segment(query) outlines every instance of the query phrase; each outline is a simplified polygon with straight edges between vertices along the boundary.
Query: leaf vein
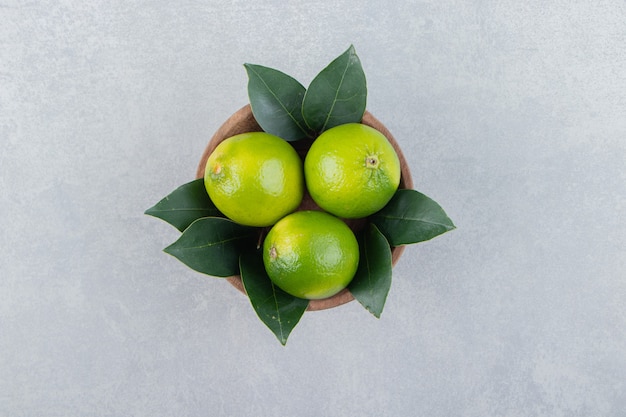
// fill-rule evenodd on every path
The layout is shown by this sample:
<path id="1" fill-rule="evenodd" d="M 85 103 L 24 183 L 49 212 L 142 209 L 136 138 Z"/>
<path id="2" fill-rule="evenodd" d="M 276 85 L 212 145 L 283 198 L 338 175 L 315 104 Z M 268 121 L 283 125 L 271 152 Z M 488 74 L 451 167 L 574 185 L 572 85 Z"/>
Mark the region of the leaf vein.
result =
<path id="1" fill-rule="evenodd" d="M 403 217 L 386 215 L 381 215 L 377 217 L 379 217 L 392 220 L 407 221 L 411 221 L 419 223 L 429 224 L 442 226 L 447 228 L 452 227 L 450 224 L 426 220 L 418 218 Z"/>
<path id="2" fill-rule="evenodd" d="M 296 125 L 300 130 L 308 136 L 308 133 L 294 116 L 292 111 L 288 110 L 284 104 L 261 76 L 258 72 L 257 73 L 252 67 L 251 69 L 254 73 L 259 79 L 274 98 L 289 117 Z"/>
<path id="3" fill-rule="evenodd" d="M 197 246 L 183 246 L 180 250 L 185 250 L 202 249 L 218 245 L 223 244 L 234 241 L 244 239 L 250 235 L 241 235 L 243 236 L 238 236 L 231 238 L 223 240 L 211 242 L 209 242 L 206 244 L 201 245 Z"/>
<path id="4" fill-rule="evenodd" d="M 277 314 L 277 321 L 279 326 L 280 336 L 281 343 L 284 339 L 283 328 L 282 323 L 282 319 L 280 314 L 280 310 L 278 304 L 278 300 L 276 294 L 276 289 L 274 284 L 272 283 L 271 285 L 275 307 Z"/>
<path id="5" fill-rule="evenodd" d="M 177 211 L 217 211 L 217 209 L 207 208 L 173 208 L 169 209 L 159 209 L 149 210 L 149 212 L 154 213 L 168 212 Z"/>
<path id="6" fill-rule="evenodd" d="M 342 85 L 349 67 L 351 63 L 349 58 L 348 58 L 338 86 L 335 93 L 335 96 L 331 105 L 331 107 L 328 113 L 323 125 L 320 131 L 324 131 L 331 117 L 333 111 Z"/>

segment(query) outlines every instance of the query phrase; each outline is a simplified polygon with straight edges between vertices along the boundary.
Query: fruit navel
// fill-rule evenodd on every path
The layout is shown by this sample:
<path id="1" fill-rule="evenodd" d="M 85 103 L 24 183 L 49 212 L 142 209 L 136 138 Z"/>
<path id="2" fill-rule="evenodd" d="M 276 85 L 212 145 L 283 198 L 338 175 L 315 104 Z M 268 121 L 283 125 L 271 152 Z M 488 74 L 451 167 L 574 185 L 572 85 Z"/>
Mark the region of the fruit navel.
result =
<path id="1" fill-rule="evenodd" d="M 208 172 L 212 178 L 216 179 L 220 177 L 222 172 L 222 166 L 221 164 L 216 162 L 209 170 Z"/>

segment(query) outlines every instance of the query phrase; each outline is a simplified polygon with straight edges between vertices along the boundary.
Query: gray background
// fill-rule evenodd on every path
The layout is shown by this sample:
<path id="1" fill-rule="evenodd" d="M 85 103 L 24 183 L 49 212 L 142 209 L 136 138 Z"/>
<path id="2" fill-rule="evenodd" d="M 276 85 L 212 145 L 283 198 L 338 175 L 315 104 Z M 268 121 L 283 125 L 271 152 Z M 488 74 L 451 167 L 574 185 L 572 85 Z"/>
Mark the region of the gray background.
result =
<path id="1" fill-rule="evenodd" d="M 626 402 L 626 4 L 622 1 L 321 1 L 24 1 L 6 0 L 0 4 L 0 219 L 0 416 L 540 416 L 625 416 Z M 368 109 L 388 126 L 406 153 L 417 188 L 442 204 L 459 229 L 426 243 L 409 247 L 394 271 L 394 281 L 382 318 L 378 321 L 355 302 L 330 310 L 306 314 L 284 348 L 257 318 L 247 299 L 224 281 L 193 272 L 160 250 L 178 237 L 176 229 L 142 212 L 176 187 L 192 179 L 206 141 L 228 116 L 247 103 L 245 61 L 281 69 L 307 85 L 315 74 L 353 42 L 368 78 Z"/>

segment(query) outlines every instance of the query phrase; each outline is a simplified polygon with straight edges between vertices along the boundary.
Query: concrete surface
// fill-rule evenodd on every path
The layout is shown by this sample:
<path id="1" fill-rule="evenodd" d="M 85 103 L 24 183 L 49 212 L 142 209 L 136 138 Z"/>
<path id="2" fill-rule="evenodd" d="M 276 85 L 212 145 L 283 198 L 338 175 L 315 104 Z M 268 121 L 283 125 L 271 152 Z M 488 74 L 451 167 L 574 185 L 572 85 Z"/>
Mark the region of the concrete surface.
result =
<path id="1" fill-rule="evenodd" d="M 547 416 L 625 416 L 626 403 L 626 4 L 622 1 L 377 1 L 369 0 L 305 1 L 28 1 L 4 0 L 0 5 L 0 217 L 0 416 Z M 394 272 L 394 282 L 381 319 L 377 320 L 355 302 L 333 310 L 306 314 L 284 348 L 256 317 L 248 301 L 224 281 L 199 275 L 160 251 L 179 235 L 173 227 L 141 213 L 177 186 L 192 179 L 204 145 L 222 122 L 247 102 L 245 61 L 278 68 L 307 84 L 318 71 L 353 43 L 368 77 L 370 111 L 388 126 L 407 154 L 417 189 L 440 202 L 459 228 L 430 242 L 409 247 Z"/>

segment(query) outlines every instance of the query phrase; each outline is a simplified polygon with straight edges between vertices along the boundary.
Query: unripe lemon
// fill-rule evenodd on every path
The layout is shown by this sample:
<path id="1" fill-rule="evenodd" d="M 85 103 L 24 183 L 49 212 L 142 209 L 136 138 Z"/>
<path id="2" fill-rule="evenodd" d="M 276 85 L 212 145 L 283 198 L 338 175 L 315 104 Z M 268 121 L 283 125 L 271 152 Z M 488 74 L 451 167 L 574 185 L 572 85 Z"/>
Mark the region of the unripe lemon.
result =
<path id="1" fill-rule="evenodd" d="M 322 133 L 313 143 L 305 158 L 304 167 L 306 184 L 312 198 L 323 209 L 341 218 L 360 218 L 368 216 L 383 208 L 390 200 L 399 186 L 401 174 L 399 159 L 393 147 L 384 135 L 374 128 L 358 123 L 349 123 L 332 128 Z"/>
<path id="2" fill-rule="evenodd" d="M 353 278 L 358 266 L 359 258 L 359 247 L 354 233 L 343 221 L 325 212 L 317 211 L 298 211 L 287 216 L 276 223 L 266 237 L 263 246 L 263 259 L 266 271 L 273 283 L 286 292 L 294 296 L 307 299 L 320 299 L 333 296 L 347 286 Z"/>
<path id="3" fill-rule="evenodd" d="M 243 225 L 262 227 L 272 225 L 287 214 L 293 212 L 299 205 L 303 197 L 304 185 L 302 161 L 293 147 L 286 141 L 276 136 L 263 132 L 251 132 L 230 137 L 218 145 L 208 159 L 206 164 L 204 182 L 209 196 L 217 208 L 230 219 Z"/>

